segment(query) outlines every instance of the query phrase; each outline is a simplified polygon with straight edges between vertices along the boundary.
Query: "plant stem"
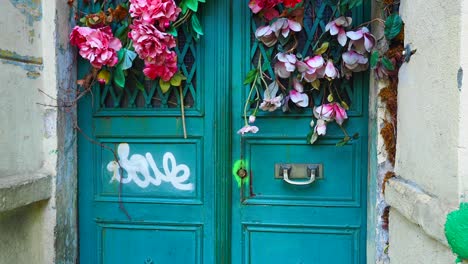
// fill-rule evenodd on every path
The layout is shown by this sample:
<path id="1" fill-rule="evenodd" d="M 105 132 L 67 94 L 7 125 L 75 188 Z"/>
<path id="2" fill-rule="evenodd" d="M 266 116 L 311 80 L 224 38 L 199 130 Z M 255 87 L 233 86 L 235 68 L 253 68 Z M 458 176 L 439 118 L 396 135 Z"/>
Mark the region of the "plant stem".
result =
<path id="1" fill-rule="evenodd" d="M 179 86 L 180 98 L 180 102 L 182 118 L 183 130 L 184 135 L 184 139 L 187 139 L 187 134 L 186 125 L 185 116 L 184 103 L 184 99 L 182 86 L 183 85 Z"/>

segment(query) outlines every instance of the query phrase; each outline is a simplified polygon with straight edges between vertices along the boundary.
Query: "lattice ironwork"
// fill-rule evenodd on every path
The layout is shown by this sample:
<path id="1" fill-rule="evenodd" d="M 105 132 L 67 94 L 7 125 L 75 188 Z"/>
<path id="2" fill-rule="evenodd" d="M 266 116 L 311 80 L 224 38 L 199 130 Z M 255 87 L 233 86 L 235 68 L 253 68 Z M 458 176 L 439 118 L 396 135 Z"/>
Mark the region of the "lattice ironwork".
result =
<path id="1" fill-rule="evenodd" d="M 143 68 L 143 62 L 137 59 L 134 62 L 133 72 L 128 72 L 125 88 L 121 88 L 111 83 L 105 86 L 96 86 L 99 102 L 99 109 L 125 109 L 140 108 L 144 109 L 159 108 L 180 108 L 180 93 L 178 87 L 172 87 L 167 93 L 163 93 L 160 87 L 158 81 L 145 80 L 141 73 Z M 196 41 L 193 37 L 189 27 L 184 25 L 178 29 L 177 46 L 175 49 L 178 57 L 178 66 L 181 73 L 188 78 L 182 83 L 185 108 L 197 108 L 197 68 L 198 46 Z M 105 1 L 103 7 L 101 2 L 89 1 L 89 3 L 81 8 L 86 13 L 96 13 L 102 10 L 106 10 L 110 7 L 114 7 L 123 1 L 121 0 Z M 135 73 L 139 70 L 139 74 Z"/>
<path id="2" fill-rule="evenodd" d="M 160 87 L 158 81 L 142 80 L 138 80 L 142 85 L 137 85 L 135 80 L 130 79 L 126 84 L 124 89 L 114 85 L 108 85 L 105 87 L 101 88 L 100 104 L 100 108 L 180 108 L 180 100 L 179 89 L 173 86 L 167 93 L 163 93 Z M 197 49 L 196 42 L 187 28 L 184 26 L 178 30 L 177 47 L 175 48 L 178 58 L 178 65 L 179 69 L 188 79 L 182 83 L 184 98 L 184 104 L 186 108 L 192 108 L 196 106 L 196 99 L 197 93 L 196 86 L 197 80 L 196 76 L 197 66 Z"/>
<path id="3" fill-rule="evenodd" d="M 297 46 L 295 54 L 304 58 L 313 55 L 313 51 L 317 48 L 315 45 L 324 31 L 326 24 L 336 16 L 336 6 L 332 6 L 323 0 L 305 0 L 304 7 L 303 31 L 296 33 L 297 42 Z M 262 64 L 262 68 L 271 80 L 274 80 L 274 63 L 275 59 L 271 55 L 279 52 L 275 46 L 268 48 L 255 38 L 255 32 L 258 27 L 263 26 L 265 22 L 256 16 L 252 16 L 251 21 L 251 47 L 250 51 L 251 67 L 253 68 L 257 67 L 259 58 L 261 53 Z M 339 95 L 341 99 L 350 105 L 354 97 L 353 80 L 347 80 L 343 78 L 342 82 L 334 89 L 333 93 Z M 328 96 L 331 90 L 319 91 L 314 90 L 311 95 L 311 106 L 323 104 L 322 99 Z M 256 94 L 254 93 L 250 99 L 253 102 L 255 101 Z M 257 103 L 252 103 L 250 107 L 255 108 Z M 259 94 L 263 97 L 263 91 Z M 285 86 L 289 85 L 286 80 Z"/>

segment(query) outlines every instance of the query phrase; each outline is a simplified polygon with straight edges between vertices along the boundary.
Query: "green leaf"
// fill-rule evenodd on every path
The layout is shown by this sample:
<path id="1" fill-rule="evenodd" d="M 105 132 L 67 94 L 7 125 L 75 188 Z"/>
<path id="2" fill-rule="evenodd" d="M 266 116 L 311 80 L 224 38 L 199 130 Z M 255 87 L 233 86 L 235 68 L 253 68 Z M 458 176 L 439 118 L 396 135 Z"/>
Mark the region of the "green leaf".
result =
<path id="1" fill-rule="evenodd" d="M 321 48 L 316 49 L 314 53 L 316 55 L 320 55 L 324 53 L 328 50 L 329 46 L 329 42 L 325 42 L 319 47 Z"/>
<path id="2" fill-rule="evenodd" d="M 398 14 L 394 13 L 387 18 L 385 22 L 385 28 L 384 32 L 385 36 L 388 40 L 390 40 L 394 38 L 401 32 L 401 27 L 402 29 L 403 22 L 401 18 Z"/>
<path id="3" fill-rule="evenodd" d="M 195 12 L 197 12 L 198 8 L 198 0 L 184 0 L 185 5 L 190 9 Z"/>
<path id="4" fill-rule="evenodd" d="M 175 37 L 179 36 L 178 35 L 178 33 L 176 29 L 177 28 L 175 28 L 171 26 L 171 27 L 168 28 L 166 32 L 174 36 Z"/>
<path id="5" fill-rule="evenodd" d="M 118 65 L 115 70 L 113 75 L 114 79 L 114 83 L 119 87 L 124 88 L 125 86 L 125 77 L 124 70 L 122 69 L 120 65 Z"/>
<path id="6" fill-rule="evenodd" d="M 373 70 L 376 67 L 379 59 L 379 55 L 378 51 L 374 51 L 371 56 L 370 59 L 370 66 Z"/>
<path id="7" fill-rule="evenodd" d="M 167 82 L 161 79 L 160 78 L 159 83 L 160 87 L 162 92 L 164 93 L 168 92 L 171 86 L 170 82 Z"/>
<path id="8" fill-rule="evenodd" d="M 363 1 L 361 0 L 349 0 L 349 9 L 351 9 L 355 7 L 357 7 L 361 5 L 362 5 Z"/>
<path id="9" fill-rule="evenodd" d="M 125 37 L 127 32 L 128 26 L 128 25 L 127 21 L 124 21 L 120 27 L 115 31 L 115 36 L 120 39 L 123 37 Z"/>
<path id="10" fill-rule="evenodd" d="M 137 54 L 133 51 L 124 48 L 120 50 L 123 51 L 123 55 L 119 63 L 120 64 L 122 69 L 125 70 L 126 70 L 132 67 L 133 61 L 136 58 Z"/>
<path id="11" fill-rule="evenodd" d="M 181 86 L 182 82 L 182 81 L 188 79 L 181 73 L 179 72 L 177 73 L 171 78 L 170 83 L 172 86 L 176 86 L 177 87 Z"/>
<path id="12" fill-rule="evenodd" d="M 383 57 L 382 60 L 382 64 L 386 69 L 391 71 L 395 70 L 394 66 L 392 62 L 389 58 L 385 57 Z"/>
<path id="13" fill-rule="evenodd" d="M 144 86 L 139 80 L 135 78 L 135 84 L 138 90 L 139 89 L 141 91 L 145 91 L 145 87 Z"/>
<path id="14" fill-rule="evenodd" d="M 252 70 L 248 72 L 244 81 L 244 85 L 246 85 L 252 83 L 254 81 L 257 74 L 257 69 L 252 69 Z"/>
<path id="15" fill-rule="evenodd" d="M 195 13 L 193 14 L 191 18 L 191 22 L 193 30 L 199 35 L 203 35 L 203 30 L 199 20 Z"/>

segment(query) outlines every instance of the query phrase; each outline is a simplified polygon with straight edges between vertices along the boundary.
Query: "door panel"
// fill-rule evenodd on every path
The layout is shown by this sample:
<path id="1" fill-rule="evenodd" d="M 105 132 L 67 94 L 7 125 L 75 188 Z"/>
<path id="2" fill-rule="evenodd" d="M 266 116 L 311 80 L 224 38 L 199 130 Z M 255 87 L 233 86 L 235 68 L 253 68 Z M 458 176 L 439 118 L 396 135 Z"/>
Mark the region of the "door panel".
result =
<path id="1" fill-rule="evenodd" d="M 200 263 L 222 263 L 221 245 L 226 251 L 225 227 L 227 219 L 225 215 L 229 207 L 224 205 L 222 210 L 214 210 L 215 206 L 230 201 L 220 192 L 215 194 L 214 190 L 227 190 L 226 181 L 214 176 L 225 174 L 228 169 L 227 154 L 217 155 L 220 149 L 226 150 L 226 128 L 229 124 L 229 111 L 221 111 L 230 104 L 223 89 L 228 90 L 226 68 L 212 69 L 212 65 L 227 64 L 228 56 L 224 44 L 230 36 L 224 34 L 229 25 L 222 15 L 229 10 L 227 1 L 221 1 L 216 4 L 205 4 L 200 15 L 206 34 L 196 43 L 189 31 L 182 29 L 178 32 L 178 50 L 179 68 L 187 78 L 183 89 L 188 138 L 184 140 L 180 109 L 181 99 L 176 88 L 164 95 L 157 82 L 146 81 L 144 91 L 137 89 L 133 83 L 127 82 L 125 89 L 109 85 L 94 88 L 93 93 L 79 103 L 79 125 L 82 132 L 79 137 L 79 213 L 80 263 L 120 263 L 124 264 L 141 263 L 175 264 Z M 80 9 L 87 13 L 98 12 L 101 2 L 88 1 L 86 6 L 80 0 Z M 79 63 L 79 77 L 84 76 L 89 70 L 89 64 L 81 59 Z"/>
<path id="2" fill-rule="evenodd" d="M 302 263 L 306 264 L 337 263 L 365 263 L 366 211 L 368 100 L 367 74 L 362 74 L 342 86 L 342 95 L 352 101 L 345 126 L 350 133 L 359 133 L 360 138 L 338 148 L 335 144 L 342 139 L 342 131 L 332 123 L 327 128 L 327 136 L 320 139 L 312 146 L 307 143 L 306 136 L 310 129 L 309 124 L 312 118 L 312 110 L 308 109 L 300 113 L 282 113 L 280 109 L 272 113 L 259 112 L 254 124 L 260 128 L 259 133 L 240 136 L 233 131 L 233 160 L 245 159 L 250 177 L 242 185 L 232 184 L 232 263 L 286 263 L 291 264 Z M 258 42 L 253 34 L 260 23 L 253 18 L 246 3 L 240 1 L 233 4 L 233 65 L 240 65 L 233 72 L 233 127 L 239 129 L 243 124 L 243 103 L 248 95 L 249 88 L 242 84 L 248 71 L 257 65 L 260 53 L 264 60 L 272 53 L 271 48 L 266 48 Z M 306 0 L 304 24 L 305 33 L 297 37 L 301 40 L 298 49 L 304 56 L 310 55 L 315 38 L 320 35 L 333 11 L 320 0 Z M 275 167 L 279 164 L 321 164 L 323 177 L 308 185 L 298 186 L 287 183 L 281 178 L 275 177 Z M 353 24 L 358 25 L 365 19 L 364 12 L 368 7 L 364 5 L 362 9 L 354 11 Z M 273 67 L 268 61 L 261 61 L 270 77 L 274 71 Z M 319 94 L 314 94 L 314 105 L 321 103 Z M 319 18 L 311 18 L 314 14 Z"/>

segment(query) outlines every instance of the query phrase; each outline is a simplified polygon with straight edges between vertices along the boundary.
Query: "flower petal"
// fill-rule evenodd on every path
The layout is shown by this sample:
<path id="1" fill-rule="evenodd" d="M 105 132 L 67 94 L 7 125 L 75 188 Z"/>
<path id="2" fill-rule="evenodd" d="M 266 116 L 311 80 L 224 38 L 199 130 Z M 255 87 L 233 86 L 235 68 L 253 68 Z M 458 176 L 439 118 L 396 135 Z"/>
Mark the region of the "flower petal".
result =
<path id="1" fill-rule="evenodd" d="M 349 31 L 346 33 L 347 37 L 348 37 L 352 40 L 358 40 L 362 38 L 363 36 L 363 32 L 360 30 L 356 31 Z"/>

